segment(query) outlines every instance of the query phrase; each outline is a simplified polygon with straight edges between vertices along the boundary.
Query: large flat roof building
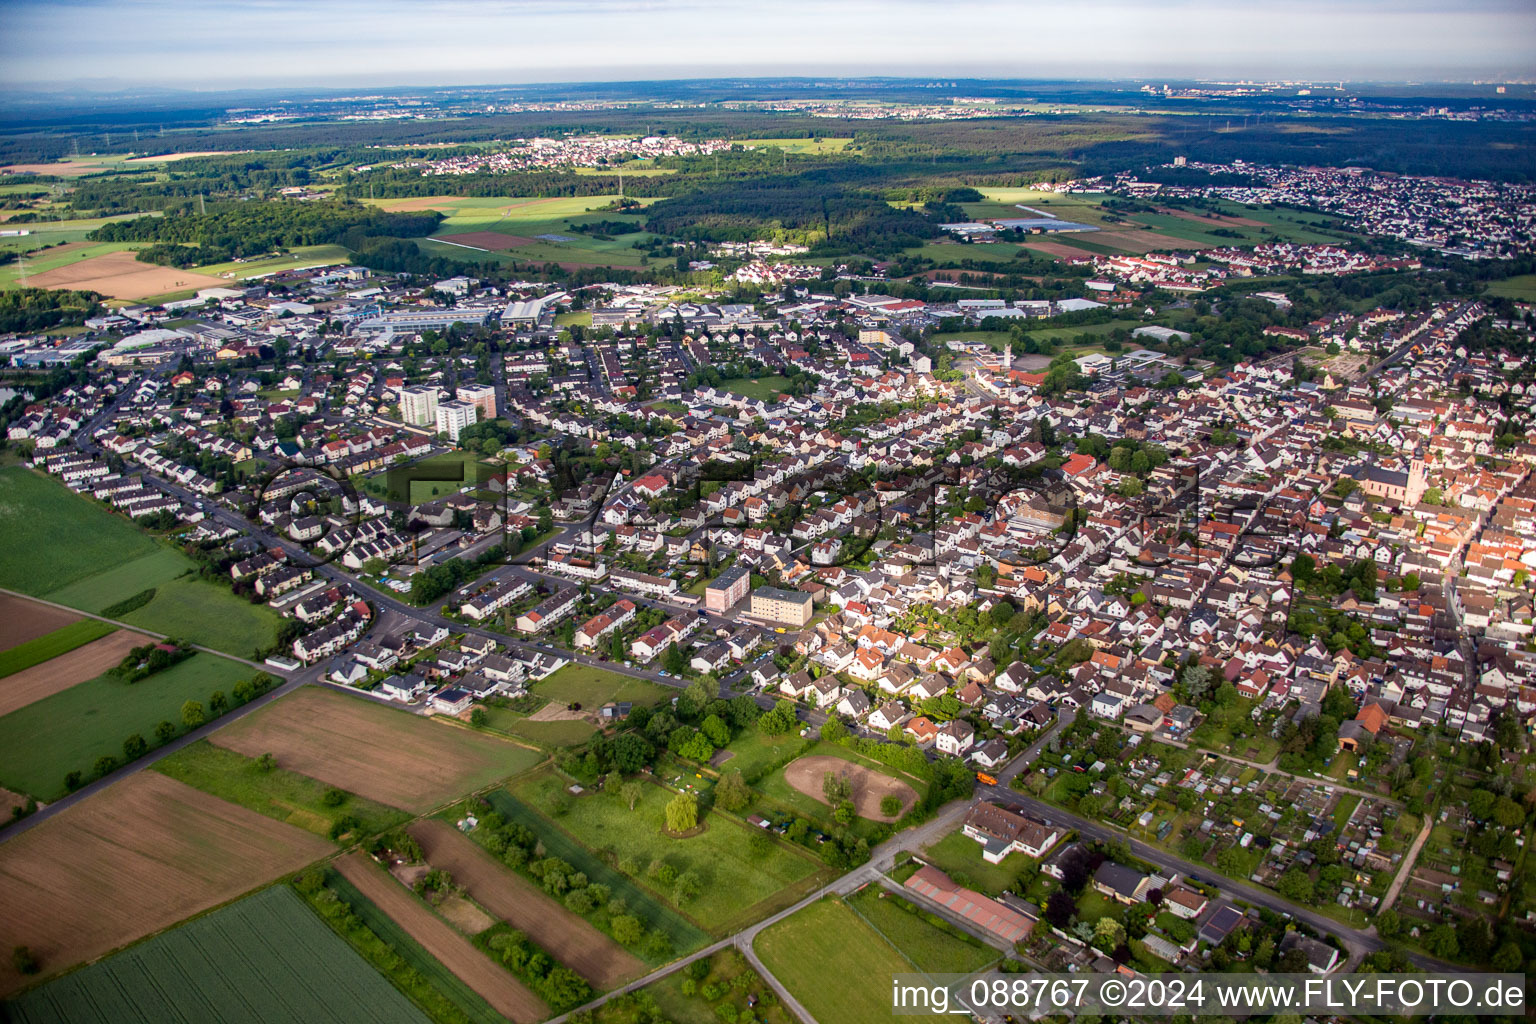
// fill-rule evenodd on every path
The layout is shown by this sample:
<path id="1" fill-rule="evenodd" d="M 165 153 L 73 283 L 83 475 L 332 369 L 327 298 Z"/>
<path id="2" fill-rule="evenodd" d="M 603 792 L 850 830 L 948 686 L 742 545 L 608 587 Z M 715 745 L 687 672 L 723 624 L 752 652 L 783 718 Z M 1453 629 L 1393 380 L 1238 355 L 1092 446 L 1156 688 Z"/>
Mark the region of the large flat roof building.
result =
<path id="1" fill-rule="evenodd" d="M 809 622 L 812 616 L 813 598 L 808 592 L 764 586 L 754 591 L 751 596 L 750 614 L 755 618 L 759 618 L 769 622 L 798 628 Z"/>
<path id="2" fill-rule="evenodd" d="M 718 614 L 722 614 L 746 597 L 750 584 L 750 570 L 744 566 L 733 566 L 723 572 L 705 588 L 705 607 L 707 611 Z"/>
<path id="3" fill-rule="evenodd" d="M 429 386 L 416 386 L 401 388 L 400 409 L 402 420 L 407 424 L 419 426 L 434 426 L 437 421 L 437 412 L 439 400 L 439 392 L 437 388 Z"/>

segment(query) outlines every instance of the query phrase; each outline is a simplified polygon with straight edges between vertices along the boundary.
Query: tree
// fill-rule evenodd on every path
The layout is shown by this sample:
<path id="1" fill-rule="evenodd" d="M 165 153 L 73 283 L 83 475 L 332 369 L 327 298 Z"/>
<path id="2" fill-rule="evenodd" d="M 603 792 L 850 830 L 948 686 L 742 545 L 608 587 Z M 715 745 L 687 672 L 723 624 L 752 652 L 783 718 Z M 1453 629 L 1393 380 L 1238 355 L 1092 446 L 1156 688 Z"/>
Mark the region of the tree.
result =
<path id="1" fill-rule="evenodd" d="M 182 705 L 181 716 L 184 723 L 188 728 L 196 728 L 204 724 L 207 719 L 207 714 L 201 702 L 189 700 Z"/>
<path id="2" fill-rule="evenodd" d="M 663 668 L 672 675 L 680 675 L 687 669 L 687 662 L 679 644 L 674 643 L 669 645 L 663 655 Z"/>
<path id="3" fill-rule="evenodd" d="M 1389 907 L 1379 913 L 1375 922 L 1377 933 L 1382 939 L 1391 939 L 1397 936 L 1401 930 L 1401 920 L 1396 911 Z"/>
<path id="4" fill-rule="evenodd" d="M 625 914 L 611 919 L 611 929 L 614 939 L 624 946 L 634 947 L 641 941 L 644 935 L 644 927 L 637 917 Z"/>
<path id="5" fill-rule="evenodd" d="M 894 794 L 888 794 L 880 800 L 880 811 L 883 816 L 888 817 L 895 817 L 900 813 L 902 802 L 900 798 Z"/>
<path id="6" fill-rule="evenodd" d="M 1449 924 L 1441 924 L 1429 931 L 1423 938 L 1423 943 L 1426 949 L 1434 955 L 1443 959 L 1452 959 L 1458 954 L 1460 948 L 1455 929 Z"/>
<path id="7" fill-rule="evenodd" d="M 824 773 L 823 784 L 823 793 L 829 805 L 836 807 L 851 797 L 852 787 L 848 780 L 842 776 L 828 770 Z"/>
<path id="8" fill-rule="evenodd" d="M 731 738 L 729 726 L 717 715 L 711 714 L 704 719 L 700 726 L 701 731 L 715 747 L 723 747 L 729 743 Z"/>
<path id="9" fill-rule="evenodd" d="M 724 773 L 715 789 L 715 800 L 718 806 L 727 811 L 737 812 L 745 808 L 751 802 L 751 791 L 738 769 Z"/>
<path id="10" fill-rule="evenodd" d="M 1186 694 L 1189 701 L 1197 704 L 1209 690 L 1212 680 L 1211 671 L 1204 665 L 1195 665 L 1186 670 L 1183 681 Z"/>
<path id="11" fill-rule="evenodd" d="M 1494 820 L 1502 827 L 1506 829 L 1512 829 L 1518 826 L 1524 821 L 1525 813 L 1520 804 L 1508 796 L 1500 796 L 1497 800 L 1493 809 Z"/>
<path id="12" fill-rule="evenodd" d="M 673 833 L 684 833 L 696 827 L 698 820 L 698 806 L 696 796 L 690 793 L 679 793 L 665 807 L 665 818 L 668 830 Z"/>
<path id="13" fill-rule="evenodd" d="M 1106 916 L 1100 918 L 1095 926 L 1094 932 L 1095 944 L 1102 949 L 1112 949 L 1119 945 L 1125 938 L 1125 928 L 1114 917 Z"/>
<path id="14" fill-rule="evenodd" d="M 610 753 L 611 762 L 616 769 L 626 774 L 631 774 L 640 770 L 649 763 L 655 752 L 654 746 L 642 736 L 634 732 L 626 732 L 618 737 L 613 743 Z"/>
<path id="15" fill-rule="evenodd" d="M 160 744 L 164 744 L 168 742 L 176 736 L 177 730 L 174 724 L 167 720 L 163 720 L 156 726 L 155 733 Z"/>
<path id="16" fill-rule="evenodd" d="M 634 810 L 644 792 L 641 783 L 635 782 L 626 782 L 619 795 L 623 798 L 624 802 L 630 810 Z"/>
<path id="17" fill-rule="evenodd" d="M 1284 872 L 1277 885 L 1277 889 L 1282 896 L 1294 902 L 1301 903 L 1312 903 L 1314 898 L 1314 883 L 1306 871 L 1294 867 Z"/>
<path id="18" fill-rule="evenodd" d="M 488 720 L 488 716 L 484 708 L 476 706 L 471 712 L 469 721 L 472 726 L 479 727 L 485 726 Z"/>
<path id="19" fill-rule="evenodd" d="M 1508 973 L 1519 971 L 1523 961 L 1523 956 L 1519 944 L 1515 942 L 1506 942 L 1494 954 L 1491 960 L 1491 965 L 1496 971 Z"/>
<path id="20" fill-rule="evenodd" d="M 132 761 L 143 755 L 147 750 L 147 743 L 141 734 L 135 733 L 126 738 L 123 744 L 125 760 Z"/>
<path id="21" fill-rule="evenodd" d="M 263 772 L 269 772 L 273 770 L 277 767 L 277 762 L 275 757 L 272 753 L 268 752 L 260 755 L 255 759 L 255 764 L 258 769 Z"/>
<path id="22" fill-rule="evenodd" d="M 228 707 L 228 699 L 222 690 L 216 690 L 210 695 L 209 702 L 209 710 L 211 715 L 216 717 L 224 713 Z"/>
<path id="23" fill-rule="evenodd" d="M 831 717 L 820 727 L 820 735 L 823 740 L 829 742 L 837 742 L 848 735 L 848 729 L 841 720 L 835 717 Z"/>
<path id="24" fill-rule="evenodd" d="M 1045 909 L 1045 917 L 1053 926 L 1065 929 L 1077 912 L 1077 905 L 1072 896 L 1062 889 L 1058 889 L 1052 892 L 1047 901 Z"/>

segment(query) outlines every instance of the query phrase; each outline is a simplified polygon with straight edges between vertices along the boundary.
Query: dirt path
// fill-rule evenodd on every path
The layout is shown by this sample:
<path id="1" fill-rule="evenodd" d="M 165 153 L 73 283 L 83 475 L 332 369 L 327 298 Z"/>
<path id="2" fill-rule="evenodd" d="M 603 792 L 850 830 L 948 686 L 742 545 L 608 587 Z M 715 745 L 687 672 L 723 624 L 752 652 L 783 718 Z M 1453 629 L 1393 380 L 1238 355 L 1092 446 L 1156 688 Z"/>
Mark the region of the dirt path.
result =
<path id="1" fill-rule="evenodd" d="M 560 962 L 578 973 L 598 990 L 606 990 L 645 973 L 645 965 L 615 941 L 498 862 L 472 840 L 444 822 L 428 818 L 409 827 L 410 834 L 419 843 L 429 864 L 449 872 L 481 906 L 530 936 Z"/>
<path id="2" fill-rule="evenodd" d="M 867 819 L 888 822 L 896 820 L 916 802 L 916 792 L 907 784 L 868 767 L 833 756 L 809 756 L 792 761 L 785 769 L 786 782 L 794 789 L 823 803 L 827 803 L 823 790 L 824 775 L 829 772 L 845 777 L 852 785 L 852 798 L 857 815 Z M 882 798 L 894 794 L 903 802 L 897 815 L 883 815 L 880 809 Z"/>
<path id="3" fill-rule="evenodd" d="M 1388 890 L 1384 896 L 1376 912 L 1377 915 L 1391 907 L 1412 874 L 1413 868 L 1422 847 L 1431 833 L 1434 823 L 1433 815 L 1426 815 L 1423 826 L 1413 842 Z"/>
<path id="4" fill-rule="evenodd" d="M 496 1011 L 521 1024 L 531 1024 L 548 1016 L 549 1008 L 504 968 L 492 961 L 363 853 L 355 852 L 335 861 L 337 871 L 393 920 L 427 951 L 482 997 Z"/>
<path id="5" fill-rule="evenodd" d="M 0 680 L 0 715 L 6 714 L 102 674 L 119 663 L 132 648 L 148 642 L 149 637 L 128 631 L 118 631 Z"/>

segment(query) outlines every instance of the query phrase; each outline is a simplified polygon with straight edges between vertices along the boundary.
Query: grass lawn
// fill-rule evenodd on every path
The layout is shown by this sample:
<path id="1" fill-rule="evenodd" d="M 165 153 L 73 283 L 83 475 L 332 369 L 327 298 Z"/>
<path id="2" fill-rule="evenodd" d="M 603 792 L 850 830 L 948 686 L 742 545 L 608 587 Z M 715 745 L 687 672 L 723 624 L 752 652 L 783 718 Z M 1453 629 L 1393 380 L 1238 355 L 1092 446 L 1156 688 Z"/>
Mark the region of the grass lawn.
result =
<path id="1" fill-rule="evenodd" d="M 681 955 L 705 945 L 709 938 L 708 933 L 627 875 L 617 870 L 611 862 L 617 859 L 610 854 L 589 849 L 543 815 L 504 789 L 497 789 L 485 795 L 492 807 L 510 821 L 524 825 L 535 832 L 549 855 L 560 857 L 586 874 L 591 881 L 608 885 L 613 897 L 624 899 L 630 913 L 639 918 L 647 929 L 660 930 L 672 941 L 674 955 Z"/>
<path id="2" fill-rule="evenodd" d="M 104 676 L 86 681 L 0 717 L 0 785 L 47 801 L 65 794 L 65 773 L 78 769 L 89 779 L 95 759 L 106 754 L 122 759 L 124 738 L 136 733 L 153 743 L 157 724 L 168 719 L 181 731 L 181 706 L 190 699 L 206 703 L 214 689 L 230 693 L 235 683 L 255 674 L 250 667 L 208 654 L 197 654 L 179 664 L 132 685 Z"/>
<path id="3" fill-rule="evenodd" d="M 764 400 L 771 400 L 784 391 L 789 382 L 787 377 L 780 375 L 768 375 L 755 379 L 737 379 L 728 381 L 724 387 L 726 391 L 746 397 Z"/>
<path id="4" fill-rule="evenodd" d="M 881 886 L 872 884 L 850 898 L 847 903 L 871 926 L 924 972 L 966 974 L 979 970 L 1001 958 L 998 951 L 947 922 L 938 923 L 910 901 L 892 894 Z"/>
<path id="5" fill-rule="evenodd" d="M 40 597 L 106 569 L 158 550 L 156 541 L 126 520 L 74 493 L 55 479 L 20 466 L 0 468 L 0 533 L 6 540 L 0 551 L 0 585 Z"/>
<path id="6" fill-rule="evenodd" d="M 904 250 L 905 254 L 933 260 L 940 267 L 951 265 L 957 266 L 967 260 L 1004 265 L 1011 264 L 1016 265 L 1032 258 L 1050 259 L 1042 254 L 1033 252 L 1015 244 L 1000 242 L 981 243 L 935 242 Z M 998 271 L 1007 271 L 1007 266 L 998 266 Z"/>
<path id="7" fill-rule="evenodd" d="M 830 898 L 822 900 L 761 932 L 753 947 L 769 971 L 797 998 L 818 1021 L 832 1021 L 838 1024 L 887 1024 L 892 1020 L 891 975 L 916 972 L 913 964 L 860 918 L 848 905 Z M 942 1019 L 937 1015 L 930 1017 L 904 1017 L 903 1020 Z"/>
<path id="8" fill-rule="evenodd" d="M 648 681 L 595 667 L 571 663 L 530 687 L 532 693 L 567 705 L 579 704 L 584 708 L 595 709 L 610 701 L 629 701 L 640 704 L 653 703 L 673 693 L 673 689 Z"/>
<path id="9" fill-rule="evenodd" d="M 0 653 L 0 677 L 4 677 L 52 659 L 116 631 L 116 627 L 98 620 L 87 619 L 70 624 Z"/>
<path id="10" fill-rule="evenodd" d="M 351 261 L 351 253 L 344 246 L 328 244 L 296 247 L 288 254 L 265 259 L 226 262 L 195 268 L 195 272 L 216 276 L 231 274 L 236 280 L 271 274 L 281 271 L 313 267 L 345 264 Z"/>
<path id="11" fill-rule="evenodd" d="M 784 767 L 772 772 L 755 784 L 755 789 L 765 800 L 759 800 L 756 809 L 761 812 L 777 809 L 803 817 L 828 832 L 837 828 L 829 806 L 812 796 L 799 792 L 787 782 Z M 894 769 L 833 743 L 819 742 L 804 751 L 803 756 L 831 756 L 855 763 L 904 782 L 914 790 L 920 800 L 928 788 L 925 781 L 900 773 Z M 857 816 L 849 828 L 854 834 L 868 838 L 882 824 Z"/>
<path id="12" fill-rule="evenodd" d="M 334 822 L 345 816 L 357 819 L 359 835 L 375 835 L 408 820 L 409 814 L 329 786 L 308 776 L 279 768 L 261 770 L 253 759 L 201 740 L 155 763 L 154 770 L 218 797 L 327 837 Z M 342 796 L 339 803 L 327 803 L 326 793 L 334 792 Z"/>
<path id="13" fill-rule="evenodd" d="M 995 897 L 1005 890 L 1016 891 L 1015 883 L 1020 873 L 1032 860 L 1021 853 L 1012 853 L 999 864 L 992 864 L 983 859 L 981 845 L 957 830 L 923 851 L 921 855 L 958 882 Z"/>
<path id="14" fill-rule="evenodd" d="M 723 933 L 764 915 L 764 907 L 786 902 L 774 899 L 787 891 L 798 895 L 826 872 L 817 860 L 782 842 L 771 842 L 759 853 L 749 844 L 757 830 L 717 813 L 705 817 L 705 831 L 681 840 L 664 834 L 664 807 L 677 794 L 660 786 L 646 785 L 634 812 L 618 798 L 596 793 L 576 799 L 555 823 L 592 850 L 614 853 L 621 870 L 649 886 L 648 867 L 658 861 L 672 865 L 679 873 L 692 869 L 703 877 L 702 894 L 680 910 L 713 931 Z M 540 810 L 550 807 L 552 798 L 564 785 L 563 778 L 542 772 L 512 784 L 515 795 Z M 657 891 L 658 898 L 669 899 L 671 890 Z"/>
<path id="15" fill-rule="evenodd" d="M 592 323 L 592 314 L 590 310 L 572 310 L 557 314 L 555 320 L 556 327 L 575 326 L 590 327 Z"/>
<path id="16" fill-rule="evenodd" d="M 509 709 L 485 706 L 486 723 L 483 728 L 488 731 L 531 742 L 543 747 L 558 747 L 577 746 L 587 741 L 596 730 L 596 726 L 584 719 L 541 721 L 530 721 L 526 714 Z"/>
<path id="17" fill-rule="evenodd" d="M 768 768 L 793 759 L 803 754 L 816 744 L 816 739 L 803 738 L 793 733 L 771 736 L 756 729 L 749 729 L 735 739 L 725 749 L 733 755 L 720 765 L 720 771 L 738 770 L 750 781 L 759 776 Z"/>
<path id="18" fill-rule="evenodd" d="M 1526 274 L 1494 282 L 1489 286 L 1488 290 L 1491 295 L 1505 297 L 1528 302 L 1536 302 L 1536 274 Z"/>
<path id="19" fill-rule="evenodd" d="M 1342 830 L 1361 801 L 1361 797 L 1354 794 L 1344 793 L 1331 815 L 1336 829 Z"/>
<path id="20" fill-rule="evenodd" d="M 238 656 L 252 659 L 259 649 L 265 651 L 275 642 L 282 618 L 264 604 L 252 604 L 218 583 L 186 575 L 157 587 L 155 597 L 146 605 L 125 615 L 124 621 Z"/>
<path id="21" fill-rule="evenodd" d="M 733 144 L 738 144 L 746 148 L 777 148 L 791 154 L 812 154 L 816 155 L 843 151 L 853 141 L 852 137 L 814 137 L 812 138 L 789 138 L 777 139 L 773 138 L 733 140 Z"/>

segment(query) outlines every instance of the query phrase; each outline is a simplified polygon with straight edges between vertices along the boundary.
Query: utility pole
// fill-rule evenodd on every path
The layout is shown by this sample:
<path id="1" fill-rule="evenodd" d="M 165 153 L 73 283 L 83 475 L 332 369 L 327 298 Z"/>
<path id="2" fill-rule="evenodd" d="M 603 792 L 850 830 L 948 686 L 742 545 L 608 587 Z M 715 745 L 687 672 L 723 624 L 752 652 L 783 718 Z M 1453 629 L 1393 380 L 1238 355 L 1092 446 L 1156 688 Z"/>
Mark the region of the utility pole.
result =
<path id="1" fill-rule="evenodd" d="M 206 215 L 205 198 L 205 193 L 200 192 L 198 196 L 199 202 L 199 211 L 200 215 Z"/>

